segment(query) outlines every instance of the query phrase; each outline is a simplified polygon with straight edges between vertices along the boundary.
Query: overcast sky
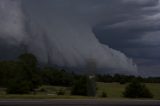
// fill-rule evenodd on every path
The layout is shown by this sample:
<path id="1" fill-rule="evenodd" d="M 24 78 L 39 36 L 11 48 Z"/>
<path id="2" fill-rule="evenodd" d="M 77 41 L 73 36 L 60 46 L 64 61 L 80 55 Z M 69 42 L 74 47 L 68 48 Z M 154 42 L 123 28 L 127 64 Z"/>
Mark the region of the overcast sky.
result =
<path id="1" fill-rule="evenodd" d="M 112 4 L 111 2 L 112 8 L 109 9 L 111 13 L 108 15 L 110 18 L 109 22 L 106 19 L 106 23 L 102 23 L 102 25 L 98 26 L 95 27 L 97 37 L 98 37 L 101 42 L 107 44 L 111 47 L 115 49 L 117 49 L 125 53 L 127 56 L 132 57 L 139 67 L 139 71 L 143 73 L 143 74 L 156 75 L 160 75 L 160 1 L 158 0 L 112 0 Z M 122 3 L 120 3 L 116 2 L 118 1 Z"/>
<path id="2" fill-rule="evenodd" d="M 74 18 L 70 20 L 77 22 L 73 19 L 78 19 L 78 21 L 82 21 L 86 23 L 91 26 L 94 33 L 100 42 L 107 45 L 112 48 L 120 51 L 126 54 L 130 58 L 132 58 L 134 62 L 138 65 L 139 72 L 143 75 L 156 75 L 160 76 L 160 0 L 23 0 L 23 7 L 27 14 L 37 23 L 47 26 L 47 28 L 52 30 L 52 26 L 50 22 L 57 15 L 67 14 L 68 18 Z"/>
<path id="3" fill-rule="evenodd" d="M 144 74 L 155 75 L 160 75 L 160 1 L 158 0 L 44 0 L 39 0 L 38 3 L 39 2 L 37 6 L 40 6 L 40 13 L 36 13 L 37 14 L 42 14 L 46 13 L 48 15 L 55 9 L 54 5 L 64 7 L 66 9 L 71 11 L 70 13 L 78 16 L 79 17 L 85 17 L 90 24 L 92 24 L 93 30 L 100 42 L 108 45 L 112 48 L 124 52 L 128 57 L 133 58 L 134 62 L 138 65 L 139 71 Z M 33 7 L 35 6 L 32 2 L 36 2 L 38 1 L 36 0 L 29 0 L 31 1 L 26 0 L 27 3 L 30 4 L 31 8 L 36 8 L 35 11 L 37 12 L 37 7 Z M 64 8 L 63 7 L 62 10 L 63 11 Z M 48 17 L 52 17 L 54 16 L 50 16 Z"/>

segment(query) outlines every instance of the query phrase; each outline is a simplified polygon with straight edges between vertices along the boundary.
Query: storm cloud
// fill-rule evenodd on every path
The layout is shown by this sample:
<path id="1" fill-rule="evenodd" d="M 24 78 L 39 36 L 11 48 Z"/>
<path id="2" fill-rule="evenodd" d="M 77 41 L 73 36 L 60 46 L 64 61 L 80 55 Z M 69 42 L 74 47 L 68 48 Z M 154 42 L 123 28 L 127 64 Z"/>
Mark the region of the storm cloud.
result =
<path id="1" fill-rule="evenodd" d="M 48 63 L 56 64 L 61 66 L 76 67 L 80 67 L 84 66 L 89 58 L 94 58 L 97 63 L 99 69 L 106 69 L 106 72 L 109 72 L 109 70 L 113 70 L 113 72 L 124 73 L 136 73 L 137 67 L 132 61 L 133 60 L 127 58 L 127 56 L 132 58 L 138 64 L 139 68 L 139 72 L 144 75 L 148 73 L 153 75 L 157 75 L 158 71 L 154 71 L 159 65 L 159 61 L 158 59 L 160 56 L 158 53 L 159 49 L 159 18 L 159 11 L 160 9 L 159 0 L 37 0 L 1 0 L 1 6 L 0 12 L 4 14 L 6 20 L 4 22 L 1 16 L 1 22 L 4 27 L 0 26 L 1 29 L 4 29 L 0 32 L 1 34 L 1 39 L 5 39 L 6 42 L 13 42 L 9 45 L 16 45 L 15 49 L 17 46 L 21 49 L 21 44 L 25 43 L 27 46 L 29 51 L 35 54 L 41 62 Z M 6 23 L 8 19 L 12 22 Z M 7 17 L 12 17 L 13 21 Z M 14 4 L 10 7 L 9 4 Z M 147 67 L 149 66 L 153 69 Z M 16 23 L 16 19 L 18 20 Z M 7 30 L 11 29 L 11 31 Z M 127 55 L 126 57 L 124 53 Z"/>
<path id="2" fill-rule="evenodd" d="M 95 27 L 95 32 L 101 43 L 107 44 L 111 47 L 115 49 L 120 50 L 126 54 L 128 55 L 126 56 L 132 57 L 134 61 L 138 64 L 139 68 L 139 72 L 144 75 L 154 75 L 159 76 L 160 73 L 158 68 L 160 64 L 159 57 L 159 47 L 160 45 L 159 40 L 160 31 L 159 33 L 160 27 L 160 1 L 158 0 L 123 0 L 123 5 L 119 5 L 120 13 L 118 11 L 116 12 L 117 16 L 113 18 L 118 18 L 118 16 L 122 16 L 122 19 L 118 21 L 114 21 L 108 24 L 108 22 L 104 23 L 100 25 Z M 115 10 L 113 9 L 119 7 L 114 7 L 111 9 Z M 116 38 L 118 39 L 113 39 Z"/>

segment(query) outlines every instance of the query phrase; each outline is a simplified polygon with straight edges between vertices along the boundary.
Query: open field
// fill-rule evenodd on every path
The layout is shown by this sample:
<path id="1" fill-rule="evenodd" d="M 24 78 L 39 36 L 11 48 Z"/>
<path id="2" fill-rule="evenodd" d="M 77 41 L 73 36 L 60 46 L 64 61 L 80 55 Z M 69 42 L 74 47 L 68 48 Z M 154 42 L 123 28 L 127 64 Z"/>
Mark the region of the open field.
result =
<path id="1" fill-rule="evenodd" d="M 0 99 L 67 99 L 65 98 L 70 99 L 83 99 L 87 98 L 86 99 L 90 97 L 80 96 L 71 96 L 70 93 L 70 88 L 66 87 L 52 86 L 43 86 L 39 88 L 43 90 L 41 91 L 39 91 L 34 94 L 21 94 L 23 95 L 17 94 L 7 94 L 5 93 L 5 89 L 0 89 Z M 65 94 L 63 95 L 59 95 L 55 94 L 61 89 L 65 90 Z"/>
<path id="2" fill-rule="evenodd" d="M 122 85 L 118 83 L 104 83 L 101 82 L 97 83 L 98 88 L 97 95 L 100 95 L 103 91 L 107 93 L 108 98 L 122 98 L 122 92 L 124 91 L 125 87 L 125 85 Z"/>
<path id="3" fill-rule="evenodd" d="M 159 84 L 155 84 L 149 83 L 151 84 L 146 84 L 147 86 L 150 90 L 154 96 L 155 99 L 159 99 L 160 101 L 160 82 Z"/>
<path id="4" fill-rule="evenodd" d="M 99 82 L 98 84 L 97 82 L 98 88 L 98 92 L 96 93 L 100 94 L 103 90 L 104 91 L 107 93 L 108 98 L 123 98 L 122 92 L 124 91 L 126 84 L 122 85 L 118 83 L 105 83 Z M 152 93 L 154 95 L 154 99 L 160 99 L 160 84 L 156 83 L 147 83 L 146 85 Z"/>
<path id="5" fill-rule="evenodd" d="M 0 99 L 67 99 L 65 98 L 70 99 L 84 99 L 91 98 L 93 97 L 76 96 L 71 96 L 70 93 L 70 88 L 66 87 L 50 86 L 42 86 L 39 91 L 35 94 L 16 95 L 9 95 L 5 94 L 5 89 L 0 89 Z M 99 96 L 103 93 L 101 92 L 106 92 L 107 94 L 107 98 L 110 99 L 124 99 L 122 95 L 123 90 L 124 91 L 126 84 L 122 85 L 118 83 L 106 83 L 98 82 L 97 85 L 97 96 L 94 98 L 102 98 Z M 154 96 L 154 99 L 159 99 L 160 101 L 160 84 L 152 83 L 148 83 L 146 84 L 147 86 L 151 91 Z M 57 96 L 56 93 L 56 92 L 60 90 L 61 89 L 63 89 L 65 91 L 65 95 L 61 95 Z"/>

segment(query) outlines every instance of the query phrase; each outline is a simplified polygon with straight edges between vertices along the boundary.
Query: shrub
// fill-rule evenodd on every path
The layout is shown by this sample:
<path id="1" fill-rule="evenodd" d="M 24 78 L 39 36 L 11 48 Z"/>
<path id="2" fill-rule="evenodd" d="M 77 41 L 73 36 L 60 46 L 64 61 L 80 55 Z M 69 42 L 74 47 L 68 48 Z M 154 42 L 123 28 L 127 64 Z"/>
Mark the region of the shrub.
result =
<path id="1" fill-rule="evenodd" d="M 63 89 L 61 89 L 55 93 L 58 95 L 64 95 L 65 94 L 65 90 Z"/>
<path id="2" fill-rule="evenodd" d="M 77 79 L 74 83 L 71 90 L 71 94 L 74 95 L 80 95 L 87 96 L 87 78 L 86 77 L 82 77 L 78 79 Z"/>
<path id="3" fill-rule="evenodd" d="M 121 85 L 126 84 L 126 83 L 125 79 L 121 79 L 119 82 Z"/>
<path id="4" fill-rule="evenodd" d="M 18 82 L 15 82 L 13 83 L 8 86 L 6 91 L 8 95 L 9 94 L 26 94 L 30 93 L 30 87 L 28 86 L 29 84 L 28 83 L 30 82 L 25 81 L 21 82 L 23 81 L 16 83 Z"/>
<path id="5" fill-rule="evenodd" d="M 107 97 L 107 93 L 103 91 L 100 96 L 104 98 Z"/>
<path id="6" fill-rule="evenodd" d="M 145 85 L 146 84 L 142 84 L 137 81 L 132 81 L 125 89 L 124 93 L 123 91 L 123 95 L 124 97 L 133 98 L 153 98 L 153 96 L 149 90 Z"/>
<path id="7" fill-rule="evenodd" d="M 38 92 L 46 92 L 48 91 L 44 88 L 42 87 L 35 90 Z"/>

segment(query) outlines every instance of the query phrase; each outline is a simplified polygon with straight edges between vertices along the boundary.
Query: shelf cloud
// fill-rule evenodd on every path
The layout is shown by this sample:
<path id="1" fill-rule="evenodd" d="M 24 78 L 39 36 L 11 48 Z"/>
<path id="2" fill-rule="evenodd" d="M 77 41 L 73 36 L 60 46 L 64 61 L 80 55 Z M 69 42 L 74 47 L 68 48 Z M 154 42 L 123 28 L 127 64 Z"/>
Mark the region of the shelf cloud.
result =
<path id="1" fill-rule="evenodd" d="M 90 0 L 85 1 L 75 0 L 45 0 L 47 1 L 41 0 L 38 1 L 34 0 L 0 0 L 0 39 L 11 45 L 19 45 L 19 47 L 23 47 L 22 45 L 26 46 L 28 51 L 34 54 L 42 64 L 50 64 L 59 66 L 63 67 L 74 68 L 79 68 L 77 67 L 85 68 L 88 61 L 92 59 L 96 63 L 97 67 L 97 72 L 101 72 L 110 73 L 115 73 L 136 74 L 138 73 L 136 64 L 122 52 L 118 50 L 114 49 L 110 47 L 106 44 L 102 44 L 99 40 L 95 34 L 94 29 L 97 25 L 104 21 L 108 17 L 107 14 L 104 14 L 104 9 L 107 7 L 102 5 L 103 0 L 99 3 L 95 3 L 91 4 Z"/>

